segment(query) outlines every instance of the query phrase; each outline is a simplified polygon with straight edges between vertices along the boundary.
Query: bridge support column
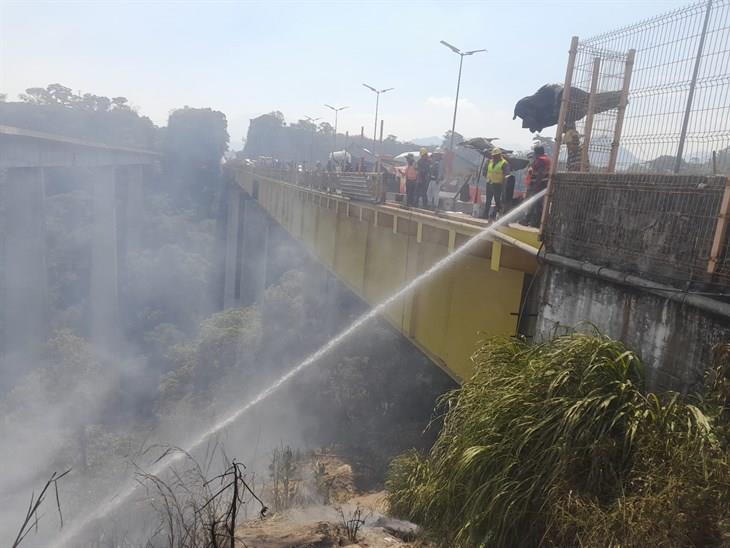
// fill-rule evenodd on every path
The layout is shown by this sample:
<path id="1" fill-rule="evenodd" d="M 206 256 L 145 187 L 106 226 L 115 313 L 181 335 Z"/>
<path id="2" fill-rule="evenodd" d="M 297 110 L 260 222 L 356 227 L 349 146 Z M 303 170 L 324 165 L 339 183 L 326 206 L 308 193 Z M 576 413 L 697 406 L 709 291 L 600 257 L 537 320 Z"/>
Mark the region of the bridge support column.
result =
<path id="1" fill-rule="evenodd" d="M 105 166 L 85 169 L 85 176 L 90 178 L 93 188 L 93 222 L 91 248 L 91 269 L 89 303 L 90 335 L 92 343 L 108 349 L 113 348 L 119 340 L 118 281 L 116 203 L 116 174 L 114 166 Z"/>
<path id="2" fill-rule="evenodd" d="M 259 207 L 256 216 L 256 228 L 254 234 L 258 239 L 257 243 L 254 262 L 250 271 L 252 276 L 253 300 L 255 302 L 262 298 L 267 286 L 268 267 L 269 255 L 269 237 L 271 220 L 266 213 Z"/>
<path id="3" fill-rule="evenodd" d="M 239 234 L 240 243 L 239 252 L 240 261 L 236 284 L 236 293 L 239 305 L 244 306 L 251 305 L 262 297 L 267 285 L 268 274 L 270 225 L 271 220 L 255 199 L 248 199 L 243 201 L 241 227 Z"/>
<path id="4" fill-rule="evenodd" d="M 4 352 L 34 353 L 40 350 L 47 336 L 48 296 L 48 285 L 46 263 L 46 244 L 44 198 L 44 174 L 42 168 L 11 168 L 6 170 L 6 213 L 4 257 L 4 298 Z"/>
<path id="5" fill-rule="evenodd" d="M 226 223 L 226 234 L 223 299 L 223 309 L 237 306 L 240 294 L 238 290 L 238 281 L 241 277 L 239 251 L 241 247 L 239 239 L 240 233 L 240 226 L 241 192 L 238 187 L 234 185 L 229 185 L 228 196 Z"/>
<path id="6" fill-rule="evenodd" d="M 143 220 L 144 207 L 143 188 L 144 182 L 145 166 L 141 165 L 126 166 L 126 201 L 125 205 L 126 251 L 127 257 L 132 253 L 138 252 L 141 247 L 141 228 Z"/>

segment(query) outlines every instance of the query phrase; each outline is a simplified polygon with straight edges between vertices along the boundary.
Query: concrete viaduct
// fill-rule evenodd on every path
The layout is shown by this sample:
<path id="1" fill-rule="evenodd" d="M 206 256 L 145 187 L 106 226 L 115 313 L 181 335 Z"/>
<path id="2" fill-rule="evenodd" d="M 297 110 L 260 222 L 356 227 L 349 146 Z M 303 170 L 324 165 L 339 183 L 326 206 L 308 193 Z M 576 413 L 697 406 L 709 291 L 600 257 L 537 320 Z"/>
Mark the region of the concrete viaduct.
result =
<path id="1" fill-rule="evenodd" d="M 730 183 L 727 178 L 565 172 L 553 175 L 548 219 L 540 242 L 537 232 L 512 225 L 493 234 L 387 310 L 385 317 L 392 325 L 456 380 L 468 378 L 473 368 L 470 358 L 482 337 L 523 335 L 538 340 L 572 329 L 599 330 L 638 351 L 648 366 L 649 386 L 686 391 L 698 387 L 717 343 L 730 340 Z M 234 183 L 228 188 L 224 306 L 239 306 L 245 287 L 259 292 L 265 286 L 271 223 L 280 225 L 335 277 L 370 306 L 378 304 L 485 228 L 483 222 L 464 216 L 403 209 L 393 204 L 373 204 L 310 188 L 290 172 L 231 165 Z"/>
<path id="2" fill-rule="evenodd" d="M 384 318 L 457 381 L 472 373 L 471 355 L 482 337 L 523 335 L 537 340 L 588 323 L 639 352 L 649 367 L 650 386 L 688 390 L 700 384 L 716 343 L 730 340 L 730 183 L 726 177 L 566 172 L 553 175 L 541 242 L 536 232 L 511 226 L 492 234 L 387 310 Z M 299 242 L 332 276 L 373 307 L 483 230 L 484 222 L 464 216 L 403 209 L 391 203 L 376 204 L 302 185 L 294 174 L 229 164 L 232 183 L 226 188 L 221 287 L 223 307 L 243 306 L 255 301 L 274 277 L 269 271 L 281 246 L 269 244 L 273 233 Z M 48 295 L 44 217 L 45 170 L 66 169 L 93 189 L 88 335 L 99 346 L 113 349 L 119 320 L 118 291 L 119 262 L 139 246 L 144 175 L 160 159 L 156 152 L 108 145 L 0 125 L 0 206 L 5 209 L 1 256 L 4 352 L 38 350 L 47 337 Z M 353 184 L 354 178 L 343 177 L 342 185 Z"/>
<path id="3" fill-rule="evenodd" d="M 482 230 L 484 221 L 463 217 L 437 216 L 421 211 L 351 200 L 343 196 L 302 187 L 285 181 L 286 175 L 256 173 L 250 169 L 234 170 L 236 184 L 229 187 L 226 240 L 224 306 L 237 306 L 242 295 L 252 286 L 256 292 L 265 286 L 270 224 L 277 223 L 304 246 L 332 275 L 369 305 L 375 306 Z M 524 296 L 537 267 L 536 255 L 539 245 L 535 231 L 505 228 L 503 232 L 471 249 L 469 253 L 388 309 L 384 318 L 456 380 L 469 376 L 472 369 L 470 358 L 478 339 L 484 336 L 526 333 L 535 313 L 527 308 Z"/>
<path id="4" fill-rule="evenodd" d="M 61 168 L 73 171 L 74 177 L 92 182 L 93 191 L 93 224 L 89 305 L 89 334 L 94 343 L 112 349 L 118 329 L 118 257 L 121 244 L 127 254 L 139 246 L 143 203 L 142 192 L 146 170 L 159 159 L 156 152 L 90 142 L 77 139 L 7 126 L 0 126 L 0 178 L 3 182 L 3 206 L 6 210 L 6 225 L 3 229 L 2 271 L 4 346 L 6 352 L 37 350 L 46 338 L 49 301 L 46 262 L 46 240 L 44 207 L 45 191 L 44 172 L 49 168 Z M 117 189 L 124 186 L 123 218 L 117 218 Z"/>

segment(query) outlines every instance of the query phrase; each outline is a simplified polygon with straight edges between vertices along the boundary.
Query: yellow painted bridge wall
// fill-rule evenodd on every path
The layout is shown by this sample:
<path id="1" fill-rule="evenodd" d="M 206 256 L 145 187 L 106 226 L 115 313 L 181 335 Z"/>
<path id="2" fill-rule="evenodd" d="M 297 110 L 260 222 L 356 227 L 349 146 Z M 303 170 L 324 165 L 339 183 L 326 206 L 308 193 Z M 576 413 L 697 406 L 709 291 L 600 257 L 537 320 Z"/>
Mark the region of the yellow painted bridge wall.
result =
<path id="1" fill-rule="evenodd" d="M 481 229 L 466 224 L 391 206 L 381 206 L 351 202 L 344 198 L 307 189 L 256 174 L 248 170 L 236 171 L 237 182 L 282 226 L 348 287 L 370 305 L 377 305 L 476 234 Z M 536 260 L 524 251 L 484 240 L 389 307 L 384 315 L 396 328 L 457 380 L 470 376 L 472 369 L 470 358 L 484 336 L 515 334 L 526 273 L 534 273 Z"/>

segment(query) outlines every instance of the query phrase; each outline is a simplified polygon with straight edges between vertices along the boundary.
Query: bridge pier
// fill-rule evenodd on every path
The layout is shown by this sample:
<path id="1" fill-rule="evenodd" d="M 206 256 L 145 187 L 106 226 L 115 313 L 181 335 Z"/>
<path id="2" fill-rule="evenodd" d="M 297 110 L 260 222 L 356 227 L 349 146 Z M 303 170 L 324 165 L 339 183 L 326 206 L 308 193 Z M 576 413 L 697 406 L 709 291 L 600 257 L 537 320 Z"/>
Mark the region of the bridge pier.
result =
<path id="1" fill-rule="evenodd" d="M 255 199 L 244 198 L 242 191 L 236 186 L 229 187 L 227 208 L 223 290 L 223 309 L 250 305 L 260 299 L 266 289 L 269 276 L 269 244 L 271 220 Z"/>
<path id="2" fill-rule="evenodd" d="M 262 297 L 267 285 L 269 250 L 270 219 L 266 213 L 255 200 L 246 200 L 243 222 L 243 242 L 242 267 L 239 282 L 239 291 L 240 299 L 243 305 L 251 305 Z"/>
<path id="3" fill-rule="evenodd" d="M 47 336 L 48 286 L 46 263 L 46 243 L 44 203 L 45 195 L 44 170 L 36 167 L 7 168 L 5 187 L 6 218 L 4 256 L 4 304 L 3 308 L 4 338 L 4 352 L 9 353 L 18 352 L 34 354 L 40 350 Z"/>
<path id="4" fill-rule="evenodd" d="M 92 342 L 106 348 L 112 349 L 119 340 L 118 277 L 118 259 L 116 209 L 116 169 L 112 166 L 86 168 L 83 175 L 91 179 L 93 188 L 93 214 L 91 252 L 91 267 L 89 301 L 90 337 Z"/>
<path id="5" fill-rule="evenodd" d="M 239 282 L 241 275 L 240 265 L 243 258 L 241 251 L 241 204 L 242 198 L 241 191 L 236 186 L 230 185 L 228 191 L 226 226 L 223 302 L 223 309 L 237 307 L 240 295 Z"/>
<path id="6" fill-rule="evenodd" d="M 141 228 L 143 220 L 144 204 L 143 189 L 145 174 L 145 165 L 132 165 L 125 168 L 126 174 L 126 199 L 124 211 L 125 217 L 125 244 L 127 258 L 132 253 L 138 252 L 141 247 Z"/>

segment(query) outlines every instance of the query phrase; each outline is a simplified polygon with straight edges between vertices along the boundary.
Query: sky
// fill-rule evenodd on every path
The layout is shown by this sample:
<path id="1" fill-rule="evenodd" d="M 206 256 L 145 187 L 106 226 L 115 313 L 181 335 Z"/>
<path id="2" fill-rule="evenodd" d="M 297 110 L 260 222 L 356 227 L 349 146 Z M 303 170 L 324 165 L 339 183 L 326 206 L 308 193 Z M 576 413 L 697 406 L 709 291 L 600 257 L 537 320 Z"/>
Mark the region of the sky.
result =
<path id="1" fill-rule="evenodd" d="M 163 126 L 172 110 L 183 107 L 211 107 L 227 114 L 232 149 L 241 149 L 250 118 L 278 109 L 290 123 L 309 115 L 334 124 L 334 114 L 323 105 L 349 106 L 340 113 L 338 130 L 372 136 L 376 96 L 361 85 L 365 82 L 377 88 L 396 88 L 381 96 L 380 112 L 386 132 L 404 140 L 441 135 L 451 127 L 459 57 L 438 42 L 443 39 L 464 50 L 488 49 L 464 60 L 456 130 L 468 137 L 499 137 L 501 146 L 516 148 L 530 146 L 531 134 L 512 118 L 515 101 L 536 91 L 542 84 L 563 82 L 571 35 L 587 38 L 688 4 L 686 0 L 435 1 L 243 2 L 201 1 L 68 1 L 0 0 L 0 91 L 13 100 L 27 88 L 59 83 L 78 91 L 110 96 L 125 95 L 140 112 Z"/>

